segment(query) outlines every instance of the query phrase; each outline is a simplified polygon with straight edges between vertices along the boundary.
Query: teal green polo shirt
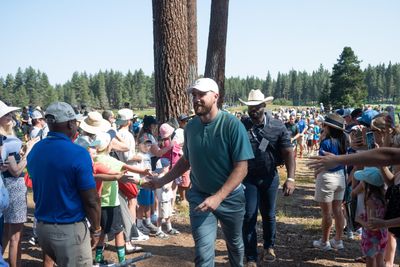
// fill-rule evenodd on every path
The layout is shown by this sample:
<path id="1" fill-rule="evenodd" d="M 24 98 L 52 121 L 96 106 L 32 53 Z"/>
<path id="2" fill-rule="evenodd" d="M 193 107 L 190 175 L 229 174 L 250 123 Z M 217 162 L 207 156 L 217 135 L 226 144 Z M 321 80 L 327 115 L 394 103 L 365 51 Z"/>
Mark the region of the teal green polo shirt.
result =
<path id="1" fill-rule="evenodd" d="M 233 163 L 254 158 L 253 152 L 245 129 L 242 123 L 234 116 L 226 112 L 219 110 L 215 119 L 208 123 L 202 123 L 198 116 L 189 121 L 184 131 L 185 141 L 183 150 L 185 159 L 189 161 L 191 168 L 190 178 L 193 185 L 196 189 L 202 192 L 212 194 L 216 193 L 226 181 L 233 169 Z"/>

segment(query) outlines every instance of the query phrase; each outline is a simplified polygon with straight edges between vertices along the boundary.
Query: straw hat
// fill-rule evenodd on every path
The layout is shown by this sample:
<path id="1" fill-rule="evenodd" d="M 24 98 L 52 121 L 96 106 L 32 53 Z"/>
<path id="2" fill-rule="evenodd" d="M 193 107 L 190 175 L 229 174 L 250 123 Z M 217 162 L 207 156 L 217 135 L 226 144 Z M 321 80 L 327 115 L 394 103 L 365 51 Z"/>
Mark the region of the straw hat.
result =
<path id="1" fill-rule="evenodd" d="M 340 130 L 344 130 L 345 129 L 344 125 L 345 121 L 341 115 L 335 113 L 331 113 L 326 116 L 324 121 L 323 123 L 329 126 Z"/>
<path id="2" fill-rule="evenodd" d="M 107 120 L 103 119 L 102 115 L 98 112 L 94 111 L 93 112 L 89 112 L 87 117 L 81 122 L 79 127 L 84 131 L 91 134 L 96 134 L 100 132 L 107 132 L 111 127 L 110 123 Z"/>
<path id="3" fill-rule="evenodd" d="M 249 92 L 248 101 L 245 101 L 239 98 L 239 101 L 244 104 L 248 106 L 255 106 L 268 102 L 272 102 L 274 98 L 271 96 L 265 98 L 264 94 L 259 89 L 255 90 L 253 89 Z"/>
<path id="4" fill-rule="evenodd" d="M 20 109 L 21 108 L 17 107 L 7 106 L 4 102 L 0 100 L 0 118 L 9 113 Z"/>

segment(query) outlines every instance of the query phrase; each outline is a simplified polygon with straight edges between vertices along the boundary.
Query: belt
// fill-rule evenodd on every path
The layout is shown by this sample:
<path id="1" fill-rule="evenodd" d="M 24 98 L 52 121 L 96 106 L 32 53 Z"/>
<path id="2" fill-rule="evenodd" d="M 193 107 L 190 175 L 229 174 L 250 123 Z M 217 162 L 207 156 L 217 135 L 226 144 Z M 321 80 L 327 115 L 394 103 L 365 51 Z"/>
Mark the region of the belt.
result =
<path id="1" fill-rule="evenodd" d="M 74 222 L 49 222 L 40 220 L 36 221 L 39 223 L 53 225 L 66 225 L 73 224 L 77 223 L 84 222 L 84 220 L 82 220 Z"/>

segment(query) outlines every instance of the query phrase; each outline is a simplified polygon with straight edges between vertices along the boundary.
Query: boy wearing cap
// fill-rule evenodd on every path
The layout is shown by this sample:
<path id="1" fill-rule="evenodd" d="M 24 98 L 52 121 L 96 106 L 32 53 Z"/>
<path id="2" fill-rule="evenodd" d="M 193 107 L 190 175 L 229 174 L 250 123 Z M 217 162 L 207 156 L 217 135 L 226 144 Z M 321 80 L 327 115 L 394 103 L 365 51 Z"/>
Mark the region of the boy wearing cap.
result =
<path id="1" fill-rule="evenodd" d="M 177 144 L 181 148 L 179 152 L 180 158 L 183 154 L 184 136 L 184 130 L 189 120 L 190 120 L 190 116 L 189 116 L 185 114 L 181 114 L 178 118 L 179 127 L 175 132 L 175 139 Z M 189 170 L 176 180 L 176 182 L 178 186 L 178 192 L 180 197 L 181 203 L 182 204 L 188 204 L 186 196 L 186 194 L 190 186 L 190 170 Z"/>
<path id="2" fill-rule="evenodd" d="M 124 183 L 120 181 L 118 182 L 119 190 L 119 196 L 121 203 L 122 219 L 123 217 L 125 235 L 128 241 L 135 240 L 141 241 L 148 240 L 149 237 L 140 232 L 135 223 L 136 221 L 136 216 L 138 189 L 134 183 Z M 129 149 L 128 151 L 116 151 L 115 156 L 121 161 L 129 165 L 133 165 L 135 162 L 139 162 L 143 159 L 136 154 L 136 145 L 134 137 L 130 130 L 134 116 L 133 111 L 127 108 L 125 108 L 118 111 L 116 123 L 118 127 L 118 135 L 124 143 Z M 136 174 L 136 178 L 139 178 L 139 174 Z"/>
<path id="3" fill-rule="evenodd" d="M 101 234 L 98 246 L 96 248 L 95 262 L 102 264 L 106 262 L 103 255 L 103 247 L 105 234 L 115 234 L 115 243 L 117 250 L 119 263 L 125 261 L 125 243 L 123 231 L 123 224 L 118 193 L 118 183 L 115 179 L 114 181 L 103 181 L 103 185 L 101 191 L 101 226 L 103 230 Z M 95 140 L 97 140 L 99 144 L 96 144 L 97 155 L 94 156 L 94 162 L 101 163 L 108 167 L 113 172 L 120 172 L 126 170 L 147 175 L 149 174 L 148 170 L 144 170 L 139 168 L 127 165 L 123 162 L 116 159 L 110 156 L 107 149 L 112 139 L 108 133 L 98 133 Z M 132 182 L 139 184 L 141 180 L 137 179 L 132 179 Z"/>
<path id="4" fill-rule="evenodd" d="M 48 128 L 45 120 L 42 113 L 38 110 L 34 110 L 32 114 L 32 123 L 33 127 L 31 128 L 30 135 L 30 139 L 33 139 L 37 137 L 40 137 L 40 140 L 46 137 L 48 132 Z"/>

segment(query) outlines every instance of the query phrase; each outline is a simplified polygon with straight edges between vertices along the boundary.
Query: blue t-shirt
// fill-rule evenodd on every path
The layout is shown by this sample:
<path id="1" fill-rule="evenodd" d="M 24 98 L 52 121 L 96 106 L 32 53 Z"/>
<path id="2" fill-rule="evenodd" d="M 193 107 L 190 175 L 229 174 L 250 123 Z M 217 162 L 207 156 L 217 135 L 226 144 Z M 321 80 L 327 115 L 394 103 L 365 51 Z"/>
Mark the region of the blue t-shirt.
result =
<path id="1" fill-rule="evenodd" d="M 314 128 L 314 140 L 319 140 L 320 138 L 320 127 L 317 125 L 315 125 Z"/>
<path id="2" fill-rule="evenodd" d="M 302 133 L 306 127 L 306 122 L 304 120 L 300 120 L 297 124 L 299 132 L 300 133 Z"/>
<path id="3" fill-rule="evenodd" d="M 216 193 L 223 185 L 231 173 L 235 162 L 251 159 L 254 157 L 250 142 L 243 124 L 235 116 L 223 111 L 218 111 L 216 118 L 212 121 L 208 123 L 202 123 L 199 117 L 190 120 L 185 129 L 184 135 L 185 139 L 183 151 L 184 151 L 184 156 L 189 162 L 191 166 L 191 171 L 190 176 L 193 186 L 200 191 L 205 193 L 212 194 Z"/>
<path id="4" fill-rule="evenodd" d="M 93 176 L 92 161 L 87 150 L 80 146 L 73 143 L 66 135 L 56 132 L 49 132 L 47 138 L 40 141 L 33 147 L 27 158 L 28 162 L 27 166 L 29 174 L 32 180 L 33 191 L 33 195 L 35 203 L 35 216 L 38 221 L 42 221 L 54 223 L 71 223 L 81 221 L 86 217 L 79 191 L 83 191 L 96 188 L 95 181 Z"/>
<path id="5" fill-rule="evenodd" d="M 319 151 L 319 155 L 324 156 L 323 151 L 331 153 L 337 155 L 339 155 L 339 144 L 337 140 L 335 139 L 327 138 L 329 139 L 325 139 L 321 142 Z M 335 172 L 345 168 L 344 167 L 343 165 L 339 165 L 334 168 L 327 170 L 330 172 Z"/>

